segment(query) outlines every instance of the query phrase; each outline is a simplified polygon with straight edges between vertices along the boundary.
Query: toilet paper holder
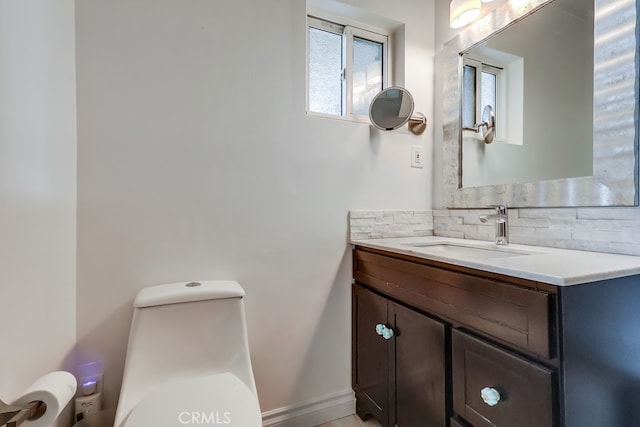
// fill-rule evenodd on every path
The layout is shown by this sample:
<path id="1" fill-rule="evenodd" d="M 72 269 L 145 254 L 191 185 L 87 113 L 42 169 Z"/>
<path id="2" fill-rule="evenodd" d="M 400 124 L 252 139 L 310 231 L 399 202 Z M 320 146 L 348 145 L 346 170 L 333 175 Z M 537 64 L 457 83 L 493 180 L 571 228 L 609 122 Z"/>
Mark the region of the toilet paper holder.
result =
<path id="1" fill-rule="evenodd" d="M 43 415 L 46 410 L 46 404 L 41 401 L 33 401 L 28 403 L 23 406 L 9 405 L 6 404 L 0 399 L 0 427 L 19 427 L 24 421 L 36 419 Z"/>

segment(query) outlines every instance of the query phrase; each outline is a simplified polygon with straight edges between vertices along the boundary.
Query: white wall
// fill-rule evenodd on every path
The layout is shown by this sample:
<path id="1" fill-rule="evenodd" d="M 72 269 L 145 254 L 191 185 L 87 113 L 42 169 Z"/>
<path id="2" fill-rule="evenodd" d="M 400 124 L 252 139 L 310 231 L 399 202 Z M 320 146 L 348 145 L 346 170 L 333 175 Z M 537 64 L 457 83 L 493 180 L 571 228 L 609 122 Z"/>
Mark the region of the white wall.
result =
<path id="1" fill-rule="evenodd" d="M 75 341 L 75 278 L 76 134 L 74 13 L 73 0 L 0 0 L 0 235 L 0 302 L 0 319 L 3 350 L 0 354 L 0 400 L 11 401 L 38 377 L 54 369 L 74 369 L 71 352 Z"/>
<path id="2" fill-rule="evenodd" d="M 217 278 L 235 279 L 245 287 L 250 346 L 262 410 L 266 411 L 315 400 L 322 396 L 350 389 L 350 293 L 351 261 L 347 240 L 347 214 L 350 209 L 383 208 L 430 209 L 430 156 L 424 169 L 410 169 L 410 145 L 421 144 L 429 151 L 432 143 L 433 57 L 433 3 L 424 0 L 382 1 L 350 1 L 351 5 L 371 7 L 374 12 L 406 23 L 406 86 L 415 97 L 417 110 L 429 117 L 429 130 L 420 138 L 403 130 L 384 134 L 364 124 L 305 116 L 305 3 L 297 0 L 215 2 L 167 0 L 115 1 L 85 0 L 77 3 L 78 151 L 78 340 L 86 356 L 105 360 L 105 410 L 111 418 L 117 401 L 132 311 L 132 299 L 141 287 L 172 281 Z"/>

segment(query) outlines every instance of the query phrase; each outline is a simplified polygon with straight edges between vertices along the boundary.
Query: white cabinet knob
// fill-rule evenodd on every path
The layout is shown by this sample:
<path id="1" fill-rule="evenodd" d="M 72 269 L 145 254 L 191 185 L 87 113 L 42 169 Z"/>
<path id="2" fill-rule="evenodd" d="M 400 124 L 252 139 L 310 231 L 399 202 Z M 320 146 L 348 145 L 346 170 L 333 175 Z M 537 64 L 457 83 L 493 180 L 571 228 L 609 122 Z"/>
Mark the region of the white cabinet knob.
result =
<path id="1" fill-rule="evenodd" d="M 489 406 L 493 406 L 497 405 L 500 400 L 500 394 L 496 389 L 488 387 L 486 387 L 481 390 L 481 397 L 484 402 Z"/>
<path id="2" fill-rule="evenodd" d="M 387 340 L 392 338 L 394 335 L 393 329 L 385 327 L 382 334 L 383 338 Z"/>
<path id="3" fill-rule="evenodd" d="M 375 330 L 376 328 L 376 333 L 381 336 L 385 339 L 387 340 L 393 337 L 394 333 L 392 329 L 383 324 L 377 324 Z"/>

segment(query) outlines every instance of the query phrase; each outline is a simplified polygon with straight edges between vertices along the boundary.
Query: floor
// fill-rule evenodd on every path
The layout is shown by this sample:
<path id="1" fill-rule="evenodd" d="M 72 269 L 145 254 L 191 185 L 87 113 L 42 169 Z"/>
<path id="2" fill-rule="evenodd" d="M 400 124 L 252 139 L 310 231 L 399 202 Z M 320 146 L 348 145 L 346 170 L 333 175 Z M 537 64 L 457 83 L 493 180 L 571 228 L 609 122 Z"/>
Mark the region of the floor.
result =
<path id="1" fill-rule="evenodd" d="M 363 421 L 356 415 L 354 415 L 347 417 L 343 418 L 327 423 L 315 427 L 380 427 L 381 425 L 377 422 L 373 420 Z"/>

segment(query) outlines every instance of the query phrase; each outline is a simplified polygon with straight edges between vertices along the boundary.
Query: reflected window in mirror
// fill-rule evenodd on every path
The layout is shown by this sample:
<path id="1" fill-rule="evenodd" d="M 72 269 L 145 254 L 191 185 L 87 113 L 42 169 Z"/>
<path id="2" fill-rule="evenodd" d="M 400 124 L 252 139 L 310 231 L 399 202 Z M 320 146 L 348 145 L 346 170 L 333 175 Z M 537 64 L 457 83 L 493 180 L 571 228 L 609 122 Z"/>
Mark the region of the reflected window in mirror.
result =
<path id="1" fill-rule="evenodd" d="M 639 36 L 637 32 L 638 0 L 527 0 L 527 8 L 518 7 L 516 2 L 506 2 L 444 44 L 442 58 L 445 79 L 443 89 L 443 147 L 446 205 L 452 208 L 469 208 L 505 203 L 513 207 L 626 206 L 638 206 L 638 169 L 637 156 L 640 131 L 638 69 Z M 524 59 L 523 145 L 467 143 L 461 130 L 462 53 L 476 56 L 478 47 L 509 52 Z M 479 180 L 462 183 L 472 170 L 467 166 L 475 166 Z M 524 163 L 510 156 L 507 151 L 523 153 Z M 527 49 L 506 49 L 508 45 Z M 491 181 L 482 183 L 489 176 Z"/>
<path id="2" fill-rule="evenodd" d="M 473 128 L 477 122 L 477 103 L 476 99 L 477 89 L 476 84 L 477 80 L 476 75 L 477 67 L 467 64 L 463 66 L 462 99 L 461 112 L 462 128 Z"/>
<path id="3" fill-rule="evenodd" d="M 312 114 L 367 119 L 369 106 L 374 96 L 387 86 L 389 64 L 388 59 L 389 34 L 378 33 L 347 25 L 343 25 L 314 17 L 307 16 L 308 36 L 308 98 L 307 111 Z"/>
<path id="4" fill-rule="evenodd" d="M 464 69 L 462 77 L 462 119 L 467 115 L 464 96 L 471 91 L 464 87 L 468 79 L 465 75 L 467 67 L 475 67 L 476 89 L 475 121 L 479 123 L 478 116 L 486 104 L 494 107 L 496 126 L 494 144 L 487 146 L 478 142 L 478 133 L 461 131 L 462 163 L 461 167 L 462 187 L 511 184 L 553 179 L 588 176 L 592 175 L 593 58 L 593 6 L 582 0 L 555 0 L 523 19 L 461 52 Z"/>
<path id="5" fill-rule="evenodd" d="M 494 112 L 495 124 L 495 142 L 519 145 L 523 145 L 522 128 L 523 102 L 523 58 L 503 53 L 499 55 L 489 55 L 475 59 L 467 55 L 463 55 L 462 110 L 462 124 L 463 128 L 477 127 L 477 123 L 482 123 L 482 113 L 486 106 L 490 106 Z M 479 139 L 478 134 L 464 132 L 463 137 Z"/>
<path id="6" fill-rule="evenodd" d="M 508 114 L 505 85 L 507 76 L 502 68 L 465 57 L 463 68 L 462 101 L 462 129 L 477 129 L 482 122 L 482 113 L 487 105 L 493 109 L 496 125 L 495 132 L 497 138 L 504 140 L 502 123 L 507 123 Z M 466 136 L 473 138 L 478 138 L 478 132 L 465 131 Z"/>

